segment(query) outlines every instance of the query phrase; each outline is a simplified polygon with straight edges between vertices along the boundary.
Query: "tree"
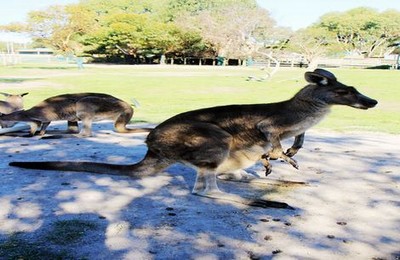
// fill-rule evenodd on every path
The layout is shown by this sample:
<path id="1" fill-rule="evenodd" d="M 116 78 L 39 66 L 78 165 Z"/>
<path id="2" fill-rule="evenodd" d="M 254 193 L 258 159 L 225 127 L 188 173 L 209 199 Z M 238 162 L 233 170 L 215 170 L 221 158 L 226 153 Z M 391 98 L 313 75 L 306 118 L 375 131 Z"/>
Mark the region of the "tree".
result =
<path id="1" fill-rule="evenodd" d="M 244 59 L 251 55 L 255 47 L 265 43 L 277 42 L 272 37 L 275 26 L 267 11 L 258 7 L 255 0 L 117 0 L 113 1 L 99 0 L 81 0 L 79 4 L 63 6 L 52 6 L 43 11 L 31 12 L 24 30 L 29 31 L 37 45 L 51 47 L 61 53 L 81 54 L 82 52 L 118 59 L 124 55 L 136 58 L 140 56 L 159 55 L 183 56 L 190 55 L 202 56 L 207 55 L 214 56 L 219 55 L 227 58 L 231 57 Z"/>
<path id="2" fill-rule="evenodd" d="M 109 59 L 117 60 L 123 56 L 138 62 L 140 57 L 156 55 L 158 56 L 168 54 L 175 55 L 179 53 L 191 53 L 196 52 L 204 48 L 201 37 L 196 33 L 183 30 L 167 19 L 166 11 L 169 0 L 148 0 L 144 1 L 120 0 L 113 1 L 93 0 L 81 1 L 81 5 L 85 6 L 95 14 L 95 19 L 96 29 L 85 37 L 84 42 L 86 46 L 86 51 L 93 54 L 105 55 Z"/>
<path id="3" fill-rule="evenodd" d="M 216 55 L 227 58 L 238 58 L 245 59 L 251 55 L 254 51 L 255 43 L 261 41 L 271 41 L 270 36 L 275 27 L 274 21 L 270 17 L 267 11 L 258 7 L 254 1 L 204 1 L 204 3 L 200 2 L 195 5 L 188 5 L 191 7 L 202 8 L 198 9 L 190 9 L 180 13 L 174 20 L 182 29 L 198 32 L 213 50 Z"/>
<path id="4" fill-rule="evenodd" d="M 386 49 L 389 43 L 394 41 L 400 37 L 400 13 L 394 10 L 380 13 L 373 9 L 361 7 L 342 13 L 329 13 L 321 17 L 316 26 L 322 28 L 329 32 L 333 33 L 336 41 L 336 44 L 348 53 L 355 52 L 370 57 L 376 54 L 382 56 Z"/>
<path id="5" fill-rule="evenodd" d="M 91 13 L 77 5 L 64 6 L 56 5 L 48 8 L 42 11 L 34 11 L 29 13 L 27 23 L 21 24 L 14 24 L 8 25 L 8 31 L 27 32 L 33 39 L 36 46 L 45 47 L 49 47 L 61 53 L 70 53 L 75 54 L 81 52 L 81 46 L 79 43 L 79 37 L 83 36 L 91 27 Z"/>
<path id="6" fill-rule="evenodd" d="M 253 0 L 163 0 L 167 2 L 166 3 L 165 7 L 162 12 L 161 12 L 168 21 L 174 21 L 178 18 L 182 16 L 196 16 L 205 11 L 217 10 L 224 7 L 228 7 L 234 5 L 244 5 L 250 7 L 255 7 L 257 3 Z"/>
<path id="7" fill-rule="evenodd" d="M 152 14 L 159 13 L 161 8 L 163 10 L 167 0 L 111 0 L 113 1 L 105 0 L 81 0 L 79 4 L 90 10 L 97 15 L 97 19 L 101 21 L 101 16 L 106 16 L 112 14 L 119 13 L 123 13 L 130 14 L 128 13 L 142 14 L 147 13 Z"/>
<path id="8" fill-rule="evenodd" d="M 117 58 L 123 54 L 129 56 L 137 61 L 139 56 L 144 57 L 151 55 L 164 55 L 168 53 L 182 52 L 191 46 L 188 45 L 201 41 L 200 37 L 192 33 L 182 31 L 172 23 L 166 23 L 155 21 L 150 14 L 146 13 L 141 14 L 129 13 L 116 13 L 103 17 L 102 26 L 92 34 L 88 35 L 85 41 L 86 46 L 91 46 L 90 53 L 102 54 L 106 55 L 109 59 Z"/>
<path id="9" fill-rule="evenodd" d="M 13 32 L 22 32 L 26 31 L 26 24 L 17 22 L 18 23 L 12 23 L 5 25 L 0 25 L 0 31 Z"/>
<path id="10" fill-rule="evenodd" d="M 327 54 L 332 43 L 333 35 L 328 31 L 320 27 L 310 26 L 310 27 L 296 31 L 289 39 L 289 44 L 288 48 L 297 52 L 301 53 L 309 65 L 317 59 L 325 54 Z"/>

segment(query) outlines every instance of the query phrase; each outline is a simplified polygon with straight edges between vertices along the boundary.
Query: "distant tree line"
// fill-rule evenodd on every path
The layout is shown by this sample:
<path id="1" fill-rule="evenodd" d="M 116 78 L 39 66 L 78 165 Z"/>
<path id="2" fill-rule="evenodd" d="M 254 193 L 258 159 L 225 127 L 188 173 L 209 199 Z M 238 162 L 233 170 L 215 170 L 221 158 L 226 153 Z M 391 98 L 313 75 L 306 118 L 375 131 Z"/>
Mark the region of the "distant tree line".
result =
<path id="1" fill-rule="evenodd" d="M 15 32 L 28 32 L 33 40 L 33 47 L 48 47 L 64 55 L 87 56 L 100 61 L 136 63 L 167 62 L 193 57 L 212 60 L 216 62 L 223 62 L 231 58 L 237 59 L 242 61 L 265 54 L 269 56 L 295 52 L 300 54 L 309 62 L 321 55 L 342 55 L 346 53 L 357 53 L 369 57 L 385 55 L 393 50 L 393 44 L 400 41 L 400 12 L 393 10 L 379 12 L 373 9 L 360 7 L 343 13 L 329 13 L 324 15 L 312 26 L 294 32 L 287 28 L 278 27 L 268 11 L 258 6 L 255 0 L 115 0 L 111 1 L 97 0 L 82 0 L 77 4 L 51 6 L 47 9 L 30 12 L 26 22 L 1 26 L 0 30 Z"/>
<path id="2" fill-rule="evenodd" d="M 309 62 L 316 57 L 325 55 L 338 56 L 338 54 L 349 53 L 361 55 L 365 57 L 382 57 L 392 52 L 395 48 L 395 43 L 400 41 L 400 12 L 393 10 L 388 10 L 384 12 L 379 12 L 370 8 L 360 7 L 344 12 L 336 12 L 328 13 L 320 17 L 319 21 L 307 28 L 295 32 L 291 38 L 291 45 L 293 49 L 303 54 Z"/>

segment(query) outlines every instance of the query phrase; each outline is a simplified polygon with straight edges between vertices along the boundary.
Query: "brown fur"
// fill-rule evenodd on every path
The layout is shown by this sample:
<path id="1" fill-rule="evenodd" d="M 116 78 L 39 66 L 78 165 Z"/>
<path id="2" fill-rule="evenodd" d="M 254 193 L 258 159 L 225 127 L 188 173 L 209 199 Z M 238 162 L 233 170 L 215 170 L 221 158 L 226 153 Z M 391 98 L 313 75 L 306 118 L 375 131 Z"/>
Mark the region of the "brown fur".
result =
<path id="1" fill-rule="evenodd" d="M 114 121 L 115 131 L 121 133 L 132 133 L 149 132 L 151 128 L 129 129 L 126 126 L 132 118 L 134 112 L 132 107 L 126 102 L 110 95 L 99 93 L 75 93 L 73 94 L 65 94 L 51 97 L 41 102 L 37 105 L 27 110 L 18 111 L 7 115 L 0 116 L 0 120 L 9 120 L 31 122 L 31 129 L 30 134 L 33 136 L 41 125 L 40 135 L 44 135 L 49 124 L 53 121 L 64 120 L 68 120 L 68 130 L 71 132 L 78 132 L 78 121 L 82 121 L 83 127 L 79 134 L 81 136 L 92 136 L 92 122 L 108 119 Z"/>
<path id="2" fill-rule="evenodd" d="M 248 199 L 221 192 L 217 185 L 217 174 L 232 173 L 250 166 L 264 157 L 268 160 L 282 158 L 297 168 L 297 163 L 291 158 L 302 145 L 305 131 L 322 120 L 329 111 L 331 106 L 337 104 L 350 106 L 363 109 L 374 107 L 378 102 L 359 93 L 355 88 L 347 86 L 337 81 L 334 75 L 327 71 L 318 69 L 313 72 L 308 72 L 304 75 L 310 84 L 301 90 L 291 99 L 277 103 L 221 106 L 191 111 L 177 115 L 163 122 L 150 132 L 146 141 L 148 148 L 147 154 L 139 163 L 128 165 L 115 165 L 103 163 L 83 162 L 15 162 L 9 164 L 13 166 L 36 169 L 73 171 L 123 175 L 138 177 L 154 174 L 175 163 L 180 162 L 194 167 L 197 171 L 196 181 L 193 190 L 194 194 L 210 198 L 228 200 L 254 206 L 291 208 L 287 204 L 259 199 Z M 280 140 L 296 136 L 297 140 L 292 148 L 284 154 Z"/>
<path id="3" fill-rule="evenodd" d="M 0 116 L 4 114 L 9 114 L 13 112 L 18 111 L 23 109 L 23 96 L 27 95 L 28 93 L 19 94 L 15 95 L 1 92 L 0 93 L 6 97 L 4 101 L 0 101 Z M 11 127 L 17 123 L 18 122 L 10 121 L 6 121 L 0 120 L 0 125 L 2 128 L 6 128 Z"/>

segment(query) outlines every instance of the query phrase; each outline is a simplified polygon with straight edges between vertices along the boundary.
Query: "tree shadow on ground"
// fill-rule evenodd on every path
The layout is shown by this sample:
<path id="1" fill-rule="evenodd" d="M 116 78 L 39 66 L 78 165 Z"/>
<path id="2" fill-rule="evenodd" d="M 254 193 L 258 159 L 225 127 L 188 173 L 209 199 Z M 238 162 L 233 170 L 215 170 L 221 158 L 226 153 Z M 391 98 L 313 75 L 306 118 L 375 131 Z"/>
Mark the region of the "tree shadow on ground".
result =
<path id="1" fill-rule="evenodd" d="M 86 160 L 126 164 L 139 161 L 145 153 L 144 135 L 112 133 L 109 129 L 98 125 L 93 138 L 47 140 L 6 137 L 0 137 L 2 148 L 0 168 L 2 172 L 0 198 L 0 251 L 14 255 L 13 246 L 23 244 L 32 245 L 37 255 L 46 254 L 70 258 L 107 259 L 111 258 L 148 259 L 214 258 L 221 259 L 269 259 L 277 255 L 292 258 L 325 258 L 335 256 L 361 256 L 364 249 L 370 257 L 389 257 L 400 240 L 398 228 L 392 228 L 398 219 L 394 214 L 399 208 L 398 199 L 399 191 L 391 184 L 400 181 L 395 173 L 400 167 L 394 162 L 399 161 L 400 153 L 390 147 L 374 150 L 376 139 L 368 140 L 362 137 L 325 136 L 309 137 L 304 149 L 297 158 L 302 168 L 299 172 L 287 165 L 275 162 L 272 178 L 292 179 L 309 182 L 309 186 L 284 187 L 268 184 L 255 184 L 218 182 L 223 190 L 245 196 L 254 195 L 270 199 L 285 201 L 298 209 L 290 210 L 253 208 L 238 204 L 213 200 L 191 195 L 190 191 L 194 183 L 195 171 L 182 165 L 175 165 L 162 174 L 135 180 L 125 176 L 117 176 L 19 169 L 7 166 L 9 161 L 36 160 Z M 64 231 L 74 238 L 74 232 L 82 234 L 70 243 L 60 244 L 55 238 L 60 228 L 60 222 L 65 224 Z M 262 175 L 263 169 L 259 164 L 250 169 Z M 371 151 L 359 150 L 366 145 Z M 371 218 L 385 220 L 371 222 Z M 369 191 L 375 194 L 360 194 Z"/>

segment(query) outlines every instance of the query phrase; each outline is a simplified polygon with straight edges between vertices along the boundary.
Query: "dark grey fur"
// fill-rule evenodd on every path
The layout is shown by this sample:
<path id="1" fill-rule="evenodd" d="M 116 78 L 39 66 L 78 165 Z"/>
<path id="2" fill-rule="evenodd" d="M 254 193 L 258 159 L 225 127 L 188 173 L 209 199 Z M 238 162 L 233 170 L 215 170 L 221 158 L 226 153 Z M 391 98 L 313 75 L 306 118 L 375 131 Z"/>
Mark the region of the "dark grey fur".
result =
<path id="1" fill-rule="evenodd" d="M 291 158 L 302 145 L 305 131 L 319 122 L 329 112 L 331 105 L 345 105 L 363 109 L 374 107 L 378 102 L 361 94 L 355 88 L 347 86 L 337 81 L 333 74 L 324 70 L 318 69 L 312 72 L 306 72 L 305 77 L 310 84 L 303 88 L 292 98 L 286 101 L 267 104 L 233 105 L 208 108 L 186 112 L 175 116 L 163 122 L 150 132 L 146 141 L 148 148 L 147 154 L 140 162 L 130 165 L 114 165 L 102 163 L 84 162 L 11 162 L 11 166 L 37 169 L 91 172 L 139 177 L 154 174 L 175 163 L 180 162 L 194 167 L 197 171 L 196 181 L 193 190 L 194 194 L 206 197 L 233 201 L 254 206 L 291 208 L 287 204 L 259 199 L 247 199 L 221 192 L 217 185 L 217 174 L 232 173 L 250 166 L 260 160 L 283 159 L 297 168 L 297 163 Z M 285 153 L 282 149 L 280 140 L 296 136 L 295 145 Z"/>

